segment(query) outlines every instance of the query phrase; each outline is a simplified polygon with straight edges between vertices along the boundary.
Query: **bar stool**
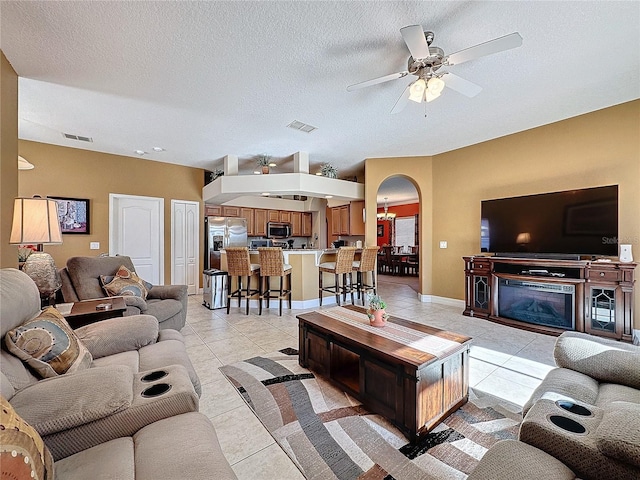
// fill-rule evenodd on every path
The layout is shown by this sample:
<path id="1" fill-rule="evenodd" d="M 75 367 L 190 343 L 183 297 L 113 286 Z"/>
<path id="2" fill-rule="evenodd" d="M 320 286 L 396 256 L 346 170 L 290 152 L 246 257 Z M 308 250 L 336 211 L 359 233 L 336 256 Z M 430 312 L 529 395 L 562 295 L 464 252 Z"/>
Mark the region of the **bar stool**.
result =
<path id="1" fill-rule="evenodd" d="M 335 262 L 324 262 L 319 264 L 319 303 L 322 307 L 322 292 L 327 291 L 335 294 L 337 303 L 339 306 L 341 293 L 346 301 L 346 294 L 351 293 L 351 303 L 354 304 L 353 288 L 352 281 L 352 271 L 356 247 L 340 247 L 337 252 Z M 323 287 L 323 273 L 331 273 L 335 275 L 335 283 L 333 286 Z M 342 285 L 340 285 L 339 278 L 342 274 Z M 349 281 L 347 287 L 347 273 Z"/>
<path id="2" fill-rule="evenodd" d="M 251 277 L 260 272 L 260 264 L 251 264 L 248 247 L 230 247 L 225 249 L 227 258 L 228 283 L 227 306 L 227 314 L 229 314 L 231 300 L 237 293 L 238 302 L 238 306 L 241 307 L 242 298 L 246 298 L 246 314 L 249 314 L 249 299 L 255 295 L 260 293 L 259 289 L 250 289 Z M 238 288 L 232 292 L 233 277 L 237 277 Z M 245 290 L 242 286 L 243 278 L 247 276 L 247 282 Z"/>
<path id="3" fill-rule="evenodd" d="M 362 304 L 365 305 L 365 295 L 366 291 L 371 290 L 376 294 L 376 263 L 379 247 L 377 246 L 370 246 L 362 249 L 361 257 L 359 261 L 353 261 L 353 269 L 356 273 L 356 283 L 355 287 L 358 299 L 362 298 Z M 371 272 L 371 285 L 365 283 L 367 273 Z"/>
<path id="4" fill-rule="evenodd" d="M 278 247 L 258 247 L 260 263 L 260 278 L 259 311 L 259 315 L 262 315 L 263 300 L 266 300 L 266 305 L 268 309 L 270 299 L 279 299 L 279 315 L 282 316 L 282 302 L 283 298 L 288 298 L 289 306 L 291 310 L 291 275 L 292 269 L 291 265 L 284 263 L 282 248 Z M 270 282 L 270 277 L 280 277 L 280 287 L 276 295 L 271 295 Z M 288 277 L 288 289 L 284 289 L 283 286 L 285 277 Z"/>

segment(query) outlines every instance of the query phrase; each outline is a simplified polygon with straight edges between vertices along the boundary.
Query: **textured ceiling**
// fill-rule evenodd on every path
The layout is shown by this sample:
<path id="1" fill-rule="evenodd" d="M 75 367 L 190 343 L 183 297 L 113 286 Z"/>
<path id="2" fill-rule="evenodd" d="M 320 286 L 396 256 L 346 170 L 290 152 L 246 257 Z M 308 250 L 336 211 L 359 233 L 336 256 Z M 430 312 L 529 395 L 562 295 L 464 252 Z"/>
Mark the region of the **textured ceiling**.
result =
<path id="1" fill-rule="evenodd" d="M 640 98 L 640 2 L 544 2 L 540 1 L 484 2 L 415 1 L 387 2 L 254 1 L 250 2 L 86 2 L 0 1 L 1 47 L 19 76 L 19 137 L 29 140 L 131 156 L 137 148 L 149 152 L 144 158 L 208 169 L 221 168 L 223 155 L 239 155 L 243 172 L 254 170 L 253 156 L 264 152 L 277 158 L 279 171 L 292 171 L 291 155 L 297 151 L 309 151 L 312 173 L 324 162 L 334 163 L 342 177 L 362 176 L 365 157 L 432 155 Z M 413 76 L 347 93 L 346 86 L 405 69 L 409 53 L 400 34 L 400 27 L 417 23 L 436 33 L 434 44 L 450 53 L 517 31 L 525 40 L 521 47 L 449 68 L 452 72 L 483 87 L 483 92 L 471 99 L 447 88 L 441 97 L 425 106 L 411 103 L 402 113 L 391 115 L 390 110 Z M 286 128 L 295 119 L 319 128 L 309 134 Z M 64 139 L 62 132 L 94 138 L 91 144 Z"/>

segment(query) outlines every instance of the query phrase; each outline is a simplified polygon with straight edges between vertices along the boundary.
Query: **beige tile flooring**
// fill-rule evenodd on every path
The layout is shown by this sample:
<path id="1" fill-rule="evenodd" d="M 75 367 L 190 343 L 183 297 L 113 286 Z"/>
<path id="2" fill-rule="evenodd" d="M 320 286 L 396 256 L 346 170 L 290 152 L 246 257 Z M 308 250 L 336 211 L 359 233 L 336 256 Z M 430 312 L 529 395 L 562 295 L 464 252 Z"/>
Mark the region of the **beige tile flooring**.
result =
<path id="1" fill-rule="evenodd" d="M 229 316 L 225 309 L 210 311 L 202 305 L 202 296 L 196 295 L 189 298 L 187 324 L 182 331 L 185 337 L 188 352 L 204 386 L 199 408 L 214 423 L 224 454 L 240 480 L 292 480 L 304 478 L 218 369 L 222 365 L 289 347 L 298 348 L 298 329 L 295 315 L 303 312 L 284 310 L 281 318 L 277 314 L 277 308 L 265 309 L 262 316 L 258 316 L 256 307 L 246 316 L 233 302 Z M 460 308 L 418 301 L 416 293 L 407 285 L 380 282 L 379 292 L 390 306 L 386 310 L 393 315 L 473 337 L 470 366 L 470 386 L 522 405 L 554 364 L 552 354 L 555 337 L 538 334 L 496 324 L 480 319 L 462 316 Z"/>

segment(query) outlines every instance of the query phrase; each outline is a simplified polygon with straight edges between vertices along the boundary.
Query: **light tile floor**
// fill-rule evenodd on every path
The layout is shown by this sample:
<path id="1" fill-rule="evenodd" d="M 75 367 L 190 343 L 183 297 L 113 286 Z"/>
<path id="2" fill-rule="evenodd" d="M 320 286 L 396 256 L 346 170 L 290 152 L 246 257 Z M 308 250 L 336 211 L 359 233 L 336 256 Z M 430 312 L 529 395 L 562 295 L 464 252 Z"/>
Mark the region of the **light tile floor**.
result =
<path id="1" fill-rule="evenodd" d="M 304 312 L 284 309 L 282 318 L 277 315 L 277 308 L 265 309 L 262 316 L 258 316 L 256 307 L 247 315 L 236 306 L 231 306 L 231 312 L 228 316 L 225 309 L 210 311 L 202 305 L 202 295 L 189 297 L 187 324 L 182 330 L 187 344 L 187 350 L 203 385 L 200 409 L 214 424 L 224 453 L 240 480 L 295 480 L 304 478 L 247 406 L 240 396 L 217 368 L 223 365 L 288 347 L 298 348 L 298 327 L 295 315 Z M 552 354 L 555 337 L 525 331 L 462 315 L 460 308 L 431 303 L 420 303 L 414 290 L 405 285 L 380 282 L 378 291 L 389 304 L 387 312 L 393 315 L 473 337 L 470 365 L 470 386 L 522 406 L 554 364 Z"/>

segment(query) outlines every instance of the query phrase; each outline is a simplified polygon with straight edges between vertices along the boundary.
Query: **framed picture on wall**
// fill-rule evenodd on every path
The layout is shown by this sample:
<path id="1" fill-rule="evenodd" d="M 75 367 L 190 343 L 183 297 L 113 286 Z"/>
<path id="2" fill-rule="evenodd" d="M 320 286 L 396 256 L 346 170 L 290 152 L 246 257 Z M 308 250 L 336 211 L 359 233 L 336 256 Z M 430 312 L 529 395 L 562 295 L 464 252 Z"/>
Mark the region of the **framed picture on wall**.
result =
<path id="1" fill-rule="evenodd" d="M 90 234 L 90 220 L 89 199 L 83 199 L 63 197 L 47 197 L 56 201 L 58 208 L 58 219 L 62 234 Z"/>
<path id="2" fill-rule="evenodd" d="M 378 226 L 377 224 L 377 237 L 383 237 L 384 235 L 384 226 L 383 224 L 379 224 Z"/>

